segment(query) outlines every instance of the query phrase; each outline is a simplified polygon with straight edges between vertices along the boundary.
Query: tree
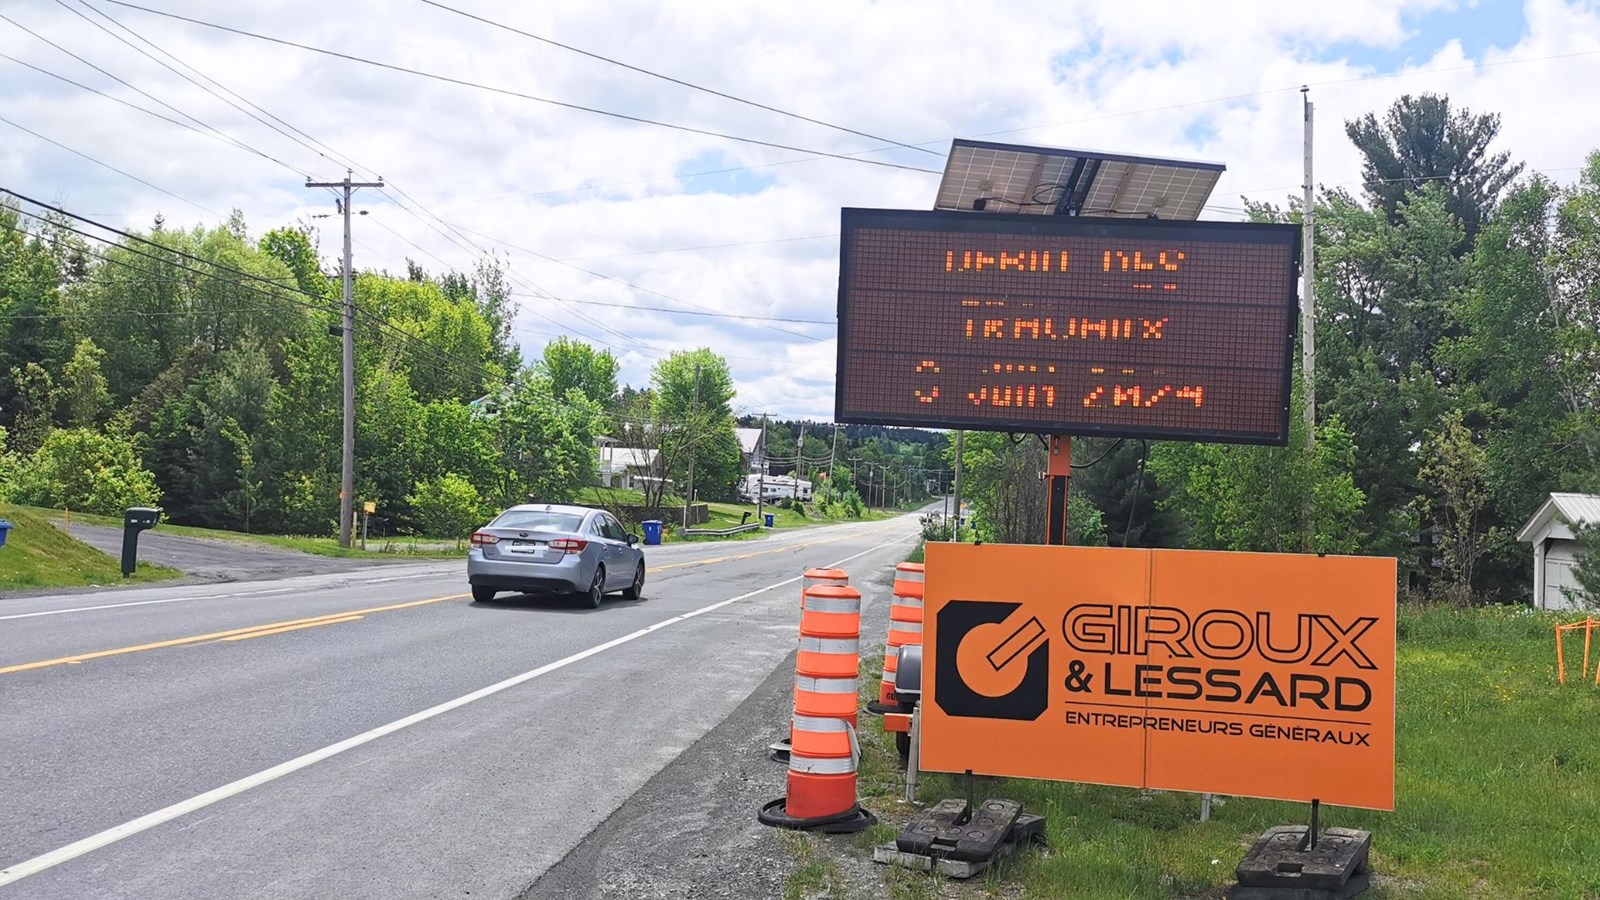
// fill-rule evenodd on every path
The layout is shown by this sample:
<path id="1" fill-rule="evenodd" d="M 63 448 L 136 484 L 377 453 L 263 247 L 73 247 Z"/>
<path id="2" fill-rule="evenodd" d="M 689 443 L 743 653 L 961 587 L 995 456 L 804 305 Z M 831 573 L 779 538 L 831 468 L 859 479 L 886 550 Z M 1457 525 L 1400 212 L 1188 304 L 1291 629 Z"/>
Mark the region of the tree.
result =
<path id="1" fill-rule="evenodd" d="M 34 362 L 29 362 L 19 369 L 14 367 L 9 374 L 12 385 L 13 423 L 12 449 L 25 456 L 35 452 L 44 442 L 50 432 L 57 398 L 54 380 L 46 369 Z"/>
<path id="2" fill-rule="evenodd" d="M 65 423 L 70 427 L 93 427 L 101 422 L 109 410 L 111 399 L 106 380 L 101 371 L 101 361 L 106 353 L 89 338 L 83 338 L 78 341 L 71 358 L 63 369 L 59 392 L 59 401 L 64 410 Z"/>
<path id="3" fill-rule="evenodd" d="M 1501 192 L 1514 181 L 1524 165 L 1510 163 L 1510 152 L 1491 154 L 1489 148 L 1501 128 L 1498 114 L 1475 115 L 1465 108 L 1452 113 L 1449 97 L 1425 93 L 1419 97 L 1404 95 L 1389 108 L 1381 124 L 1373 114 L 1346 123 L 1346 133 L 1364 156 L 1363 177 L 1374 204 L 1396 222 L 1400 205 L 1406 197 L 1433 182 L 1442 185 L 1448 196 L 1447 208 L 1464 226 L 1464 238 L 1457 246 L 1457 255 L 1464 254 L 1495 207 Z"/>
<path id="4" fill-rule="evenodd" d="M 1185 520 L 1192 547 L 1243 551 L 1353 553 L 1363 549 L 1363 536 L 1356 526 L 1364 498 L 1351 476 L 1356 450 L 1353 438 L 1336 415 L 1318 427 L 1314 450 L 1306 450 L 1303 418 L 1291 415 L 1288 446 L 1270 447 L 1188 443 L 1161 443 L 1153 449 L 1148 466 L 1171 494 L 1166 504 Z"/>
<path id="5" fill-rule="evenodd" d="M 524 502 L 531 496 L 541 502 L 563 502 L 572 500 L 579 488 L 597 481 L 595 440 L 602 413 L 598 405 L 576 394 L 558 403 L 541 380 L 526 371 L 501 392 L 492 418 L 495 444 L 498 450 L 500 479 L 496 497 L 502 505 Z"/>
<path id="6" fill-rule="evenodd" d="M 102 432 L 86 429 L 58 429 L 51 432 L 37 452 L 23 462 L 17 475 L 13 492 L 17 502 L 43 507 L 80 509 L 106 515 L 121 516 L 127 507 L 156 505 L 161 496 L 153 475 L 141 466 L 129 436 L 116 431 Z"/>
<path id="7" fill-rule="evenodd" d="M 484 521 L 483 501 L 476 487 L 467 479 L 454 473 L 448 473 L 439 477 L 416 483 L 413 491 L 405 499 L 416 511 L 418 519 L 426 534 L 455 539 L 457 546 Z"/>
<path id="8" fill-rule="evenodd" d="M 696 493 L 716 498 L 731 496 L 739 474 L 739 451 L 731 408 L 735 390 L 732 375 L 725 358 L 703 348 L 691 351 L 675 351 L 654 366 L 651 377 L 654 439 L 659 446 L 665 473 L 687 491 L 689 466 L 692 458 Z"/>
<path id="9" fill-rule="evenodd" d="M 535 372 L 547 379 L 554 398 L 565 398 L 571 390 L 604 407 L 612 403 L 618 392 L 617 378 L 619 367 L 617 359 L 608 351 L 600 351 L 586 343 L 560 336 L 544 346 L 540 360 L 534 364 Z"/>
<path id="10" fill-rule="evenodd" d="M 1485 481 L 1489 465 L 1487 453 L 1474 442 L 1472 433 L 1464 426 L 1462 413 L 1458 410 L 1447 413 L 1437 429 L 1426 431 L 1421 448 L 1421 477 L 1431 496 L 1418 499 L 1418 503 L 1429 507 L 1439 526 L 1436 531 L 1446 583 L 1445 597 L 1460 605 L 1469 605 L 1473 596 L 1473 578 L 1493 536 L 1482 529 L 1480 520 L 1489 501 L 1489 494 Z"/>
<path id="11" fill-rule="evenodd" d="M 1046 453 L 1042 444 L 1030 435 L 1014 442 L 1009 435 L 991 432 L 976 432 L 966 435 L 963 462 L 963 499 L 970 500 L 973 508 L 972 526 L 982 539 L 1001 543 L 1040 544 L 1045 541 L 1047 496 L 1042 476 L 1047 464 Z M 1068 510 L 1069 543 L 1077 545 L 1104 545 L 1107 541 L 1102 515 L 1088 498 L 1069 495 Z"/>

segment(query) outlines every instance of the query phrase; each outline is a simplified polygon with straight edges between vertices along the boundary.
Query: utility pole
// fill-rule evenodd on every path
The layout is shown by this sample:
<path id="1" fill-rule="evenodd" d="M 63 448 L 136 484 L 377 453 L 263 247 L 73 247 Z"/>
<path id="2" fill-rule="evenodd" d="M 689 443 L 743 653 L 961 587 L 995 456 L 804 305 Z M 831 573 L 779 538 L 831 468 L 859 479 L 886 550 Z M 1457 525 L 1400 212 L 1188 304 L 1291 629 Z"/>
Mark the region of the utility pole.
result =
<path id="1" fill-rule="evenodd" d="M 761 438 L 758 446 L 760 463 L 759 467 L 757 509 L 758 524 L 764 524 L 764 484 L 767 467 L 766 458 L 766 428 L 767 420 L 764 413 L 761 423 Z"/>
<path id="2" fill-rule="evenodd" d="M 807 423 L 802 421 L 800 425 L 796 454 L 796 480 L 804 480 L 804 441 Z"/>
<path id="3" fill-rule="evenodd" d="M 957 431 L 956 454 L 954 468 L 954 492 L 953 503 L 954 509 L 951 517 L 952 529 L 952 541 L 960 541 L 960 528 L 962 483 L 964 448 L 964 431 Z"/>
<path id="4" fill-rule="evenodd" d="M 1312 449 L 1315 439 L 1315 313 L 1313 135 L 1314 106 L 1309 99 L 1309 87 L 1302 87 L 1304 115 L 1304 192 L 1302 254 L 1303 278 L 1301 320 L 1302 340 L 1302 371 L 1304 398 L 1305 439 L 1307 449 Z"/>
<path id="5" fill-rule="evenodd" d="M 355 454 L 354 319 L 351 223 L 352 196 L 353 190 L 365 187 L 380 188 L 385 185 L 381 179 L 375 182 L 353 182 L 348 168 L 346 176 L 341 182 L 306 182 L 306 188 L 343 188 L 341 210 L 343 217 L 343 283 L 342 316 L 343 396 L 342 455 L 339 538 L 341 547 L 350 548 L 352 544 Z"/>
<path id="6" fill-rule="evenodd" d="M 683 528 L 690 528 L 690 510 L 693 503 L 694 492 L 695 452 L 694 440 L 690 440 L 690 450 L 688 476 L 688 485 L 683 513 Z M 694 427 L 698 427 L 699 423 L 698 419 L 700 395 L 701 371 L 701 366 L 697 365 L 695 369 L 694 394 L 690 421 Z"/>
<path id="7" fill-rule="evenodd" d="M 828 470 L 828 477 L 832 481 L 837 448 L 837 440 L 839 432 L 839 425 L 836 421 L 833 425 L 833 431 Z"/>

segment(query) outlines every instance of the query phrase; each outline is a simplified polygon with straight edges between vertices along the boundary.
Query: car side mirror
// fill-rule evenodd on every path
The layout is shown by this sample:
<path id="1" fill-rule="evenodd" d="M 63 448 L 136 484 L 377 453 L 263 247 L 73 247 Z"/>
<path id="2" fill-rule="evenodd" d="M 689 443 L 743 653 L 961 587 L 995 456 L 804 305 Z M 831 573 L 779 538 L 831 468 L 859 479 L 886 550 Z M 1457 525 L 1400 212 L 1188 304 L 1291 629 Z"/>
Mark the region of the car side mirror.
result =
<path id="1" fill-rule="evenodd" d="M 627 544 L 631 547 L 639 543 L 640 537 L 637 535 L 631 533 L 627 535 Z"/>

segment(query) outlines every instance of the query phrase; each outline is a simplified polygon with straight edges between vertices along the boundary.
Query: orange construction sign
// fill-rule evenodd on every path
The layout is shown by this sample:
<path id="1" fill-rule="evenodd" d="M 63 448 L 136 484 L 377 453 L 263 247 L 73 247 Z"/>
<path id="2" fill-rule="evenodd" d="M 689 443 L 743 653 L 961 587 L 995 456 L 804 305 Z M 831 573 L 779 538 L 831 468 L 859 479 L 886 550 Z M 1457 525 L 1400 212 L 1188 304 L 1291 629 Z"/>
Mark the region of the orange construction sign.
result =
<path id="1" fill-rule="evenodd" d="M 921 766 L 932 770 L 1227 794 L 1390 810 L 1394 807 L 1396 560 L 1384 558 L 1076 547 L 928 543 L 926 550 L 924 689 Z"/>

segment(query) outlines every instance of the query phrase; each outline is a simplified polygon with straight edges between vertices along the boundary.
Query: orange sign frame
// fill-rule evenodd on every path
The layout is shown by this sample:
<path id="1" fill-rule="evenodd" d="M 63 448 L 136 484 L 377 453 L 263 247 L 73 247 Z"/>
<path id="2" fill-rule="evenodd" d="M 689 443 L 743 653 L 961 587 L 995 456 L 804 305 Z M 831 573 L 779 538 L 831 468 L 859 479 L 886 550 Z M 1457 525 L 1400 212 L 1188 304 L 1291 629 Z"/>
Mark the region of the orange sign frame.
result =
<path id="1" fill-rule="evenodd" d="M 1197 551 L 929 543 L 926 548 L 924 683 L 921 766 L 932 770 L 1227 794 L 1390 810 L 1394 807 L 1396 563 L 1395 559 Z"/>

